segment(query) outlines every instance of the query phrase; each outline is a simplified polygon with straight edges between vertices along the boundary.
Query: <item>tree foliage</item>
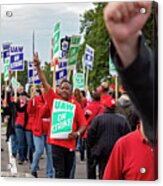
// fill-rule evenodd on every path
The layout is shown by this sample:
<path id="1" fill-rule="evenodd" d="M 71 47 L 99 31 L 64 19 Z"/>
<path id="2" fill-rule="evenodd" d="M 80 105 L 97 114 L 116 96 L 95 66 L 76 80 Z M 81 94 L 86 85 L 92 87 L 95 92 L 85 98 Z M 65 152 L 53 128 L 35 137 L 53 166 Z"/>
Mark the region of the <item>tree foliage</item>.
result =
<path id="1" fill-rule="evenodd" d="M 108 60 L 109 62 L 108 48 L 109 40 L 108 33 L 105 27 L 103 19 L 103 9 L 106 4 L 107 3 L 94 3 L 95 7 L 94 11 L 92 9 L 84 13 L 84 14 L 81 20 L 81 24 L 80 31 L 81 33 L 85 33 L 84 39 L 84 43 L 82 44 L 80 48 L 78 57 L 78 61 L 81 61 L 85 48 L 86 44 L 90 45 L 91 47 L 95 49 L 95 56 L 94 60 L 93 69 L 89 74 L 89 86 L 92 88 L 96 88 L 99 83 L 101 79 L 108 75 L 109 71 L 109 67 Z M 80 69 L 80 67 L 77 68 Z"/>
<path id="2" fill-rule="evenodd" d="M 83 61 L 82 60 L 82 55 L 84 55 L 84 52 L 86 44 L 87 44 L 94 48 L 95 50 L 94 66 L 92 71 L 90 71 L 89 78 L 89 84 L 91 88 L 96 88 L 100 83 L 100 81 L 109 75 L 109 45 L 110 37 L 105 27 L 103 17 L 103 10 L 105 6 L 108 3 L 94 3 L 95 7 L 94 9 L 91 9 L 87 11 L 83 14 L 81 21 L 80 19 L 81 24 L 80 28 L 80 32 L 84 34 L 84 41 L 81 46 L 79 51 L 78 60 L 79 62 Z M 144 35 L 149 46 L 152 47 L 154 42 L 154 36 L 153 38 L 154 28 L 154 15 L 152 10 L 152 13 L 145 26 L 143 30 Z M 81 68 L 81 63 L 80 63 L 77 65 L 79 71 Z M 111 82 L 114 82 L 113 79 L 110 79 Z"/>
<path id="3" fill-rule="evenodd" d="M 52 87 L 53 81 L 53 74 L 51 70 L 50 72 L 51 65 L 49 64 L 51 63 L 45 62 L 43 71 L 48 82 Z"/>

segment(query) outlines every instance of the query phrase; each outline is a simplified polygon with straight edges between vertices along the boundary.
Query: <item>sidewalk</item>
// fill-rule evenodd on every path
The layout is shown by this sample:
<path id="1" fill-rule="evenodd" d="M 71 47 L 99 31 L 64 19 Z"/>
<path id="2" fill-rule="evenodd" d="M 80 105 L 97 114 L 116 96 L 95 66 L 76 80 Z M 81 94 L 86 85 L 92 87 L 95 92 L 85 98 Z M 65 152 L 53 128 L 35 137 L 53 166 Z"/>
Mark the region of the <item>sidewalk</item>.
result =
<path id="1" fill-rule="evenodd" d="M 29 173 L 31 172 L 29 162 L 25 161 L 23 165 L 19 165 L 17 159 L 9 157 L 9 150 L 8 143 L 4 140 L 6 140 L 5 133 L 6 133 L 6 129 L 3 125 L 1 128 L 1 146 L 3 149 L 3 151 L 1 153 L 1 177 L 21 177 L 30 178 L 34 177 Z M 78 179 L 86 179 L 86 161 L 85 161 L 82 163 L 80 163 L 79 152 L 76 152 L 76 171 L 75 178 Z M 46 178 L 46 155 L 44 154 L 41 159 L 39 164 L 38 177 L 39 178 Z M 12 159 L 12 163 L 10 162 Z M 15 166 L 14 164 L 15 162 Z"/>

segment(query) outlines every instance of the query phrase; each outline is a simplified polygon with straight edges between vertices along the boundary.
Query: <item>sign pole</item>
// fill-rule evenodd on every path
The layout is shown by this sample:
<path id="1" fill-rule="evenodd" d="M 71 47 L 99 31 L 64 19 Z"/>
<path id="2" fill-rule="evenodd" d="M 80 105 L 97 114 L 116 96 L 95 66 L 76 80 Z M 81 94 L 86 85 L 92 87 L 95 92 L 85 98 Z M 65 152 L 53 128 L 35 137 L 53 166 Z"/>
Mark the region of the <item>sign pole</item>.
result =
<path id="1" fill-rule="evenodd" d="M 56 60 L 58 59 L 54 58 L 53 60 L 54 64 L 53 77 L 53 89 L 56 93 Z"/>
<path id="2" fill-rule="evenodd" d="M 5 92 L 4 101 L 4 105 L 2 106 L 6 107 L 7 105 L 7 90 L 6 92 L 7 85 L 7 81 L 5 81 Z"/>
<path id="3" fill-rule="evenodd" d="M 71 69 L 69 69 L 68 72 L 68 78 L 67 76 L 68 81 L 70 81 L 71 73 Z"/>
<path id="4" fill-rule="evenodd" d="M 118 95 L 118 76 L 116 74 L 115 79 L 115 97 L 117 103 Z"/>
<path id="5" fill-rule="evenodd" d="M 14 93 L 15 91 L 15 94 L 14 99 L 16 103 L 17 100 L 17 88 L 15 88 Z M 15 73 L 15 78 L 17 82 L 18 76 L 17 78 L 18 75 L 16 70 Z"/>
<path id="6" fill-rule="evenodd" d="M 34 97 L 35 89 L 36 88 L 34 74 L 34 63 L 32 63 L 32 73 L 33 71 L 32 76 L 32 97 Z M 34 58 L 35 50 L 35 34 L 33 30 L 32 44 L 32 48 L 33 56 Z"/>
<path id="7" fill-rule="evenodd" d="M 89 68 L 87 67 L 86 80 L 86 90 L 88 86 L 88 82 L 89 72 Z"/>

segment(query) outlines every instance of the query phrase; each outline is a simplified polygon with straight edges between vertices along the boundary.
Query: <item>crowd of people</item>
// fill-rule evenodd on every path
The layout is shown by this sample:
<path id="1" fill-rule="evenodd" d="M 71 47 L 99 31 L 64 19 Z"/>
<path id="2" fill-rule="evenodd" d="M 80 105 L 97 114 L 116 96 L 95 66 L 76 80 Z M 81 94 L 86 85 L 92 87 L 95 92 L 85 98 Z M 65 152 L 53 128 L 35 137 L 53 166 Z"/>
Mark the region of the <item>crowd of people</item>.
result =
<path id="1" fill-rule="evenodd" d="M 95 90 L 91 92 L 91 99 L 86 97 L 85 91 L 77 89 L 73 90 L 71 83 L 65 79 L 61 82 L 56 94 L 46 81 L 45 89 L 42 84 L 35 89 L 31 86 L 31 93 L 27 93 L 22 86 L 17 89 L 17 94 L 15 100 L 15 91 L 11 85 L 5 90 L 4 85 L 3 87 L 1 99 L 2 99 L 2 114 L 7 125 L 6 136 L 6 141 L 8 141 L 11 136 L 12 156 L 18 159 L 18 164 L 23 165 L 25 161 L 29 161 L 29 168 L 31 169 L 31 173 L 34 177 L 38 177 L 37 173 L 39 166 L 39 162 L 44 152 L 44 148 L 46 151 L 46 174 L 48 178 L 74 178 L 75 176 L 76 159 L 75 152 L 78 149 L 80 153 L 80 158 L 81 162 L 87 160 L 87 175 L 89 179 L 96 179 L 96 168 L 99 164 L 99 178 L 101 179 L 104 172 L 104 169 L 114 144 L 117 139 L 131 131 L 131 127 L 126 116 L 116 112 L 116 101 L 109 90 L 109 86 L 107 82 L 102 82 L 100 86 Z M 73 125 L 73 131 L 69 135 L 69 139 L 51 139 L 49 135 L 51 116 L 51 112 L 53 103 L 53 99 L 60 99 L 68 101 L 76 105 L 75 115 Z M 7 96 L 5 101 L 5 91 Z M 49 90 L 46 93 L 45 90 Z"/>
<path id="2" fill-rule="evenodd" d="M 76 156 L 76 149 L 79 148 L 81 162 L 86 160 L 87 179 L 96 179 L 98 170 L 99 179 L 114 180 L 122 179 L 125 180 L 153 180 L 157 179 L 157 137 L 157 81 L 157 74 L 154 73 L 157 71 L 157 59 L 153 60 L 152 53 L 144 42 L 143 36 L 140 31 L 146 22 L 150 14 L 151 2 L 124 2 L 120 3 L 116 3 L 110 3 L 105 7 L 104 14 L 104 20 L 112 41 L 110 48 L 111 56 L 119 74 L 124 88 L 117 101 L 113 95 L 114 89 L 107 81 L 103 82 L 94 90 L 90 92 L 91 97 L 87 97 L 87 92 L 76 89 L 74 91 L 72 83 L 65 79 L 61 82 L 56 92 L 52 88 L 47 81 L 41 69 L 39 59 L 38 53 L 34 54 L 33 62 L 37 70 L 40 79 L 42 83 L 40 87 L 31 90 L 30 96 L 25 92 L 23 87 L 19 87 L 15 97 L 11 84 L 8 89 L 2 88 L 2 105 L 3 115 L 7 124 L 6 141 L 11 137 L 12 149 L 12 154 L 15 159 L 18 155 L 19 164 L 23 165 L 24 161 L 28 159 L 32 175 L 37 178 L 37 174 L 39 165 L 39 161 L 44 151 L 44 146 L 46 150 L 46 174 L 48 178 L 75 178 Z M 72 130 L 67 139 L 60 139 L 52 137 L 50 134 L 52 118 L 53 100 L 59 99 L 75 105 L 75 110 L 72 125 Z M 147 9 L 147 13 L 140 16 L 136 10 L 141 8 L 142 6 Z"/>

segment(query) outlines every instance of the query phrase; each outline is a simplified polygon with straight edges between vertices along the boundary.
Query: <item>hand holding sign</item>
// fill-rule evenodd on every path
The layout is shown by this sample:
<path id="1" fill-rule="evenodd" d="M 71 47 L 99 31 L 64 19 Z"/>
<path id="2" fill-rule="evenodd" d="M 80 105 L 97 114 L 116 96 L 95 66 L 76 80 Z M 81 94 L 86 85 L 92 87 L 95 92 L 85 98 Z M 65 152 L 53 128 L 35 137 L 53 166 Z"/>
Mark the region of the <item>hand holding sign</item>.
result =
<path id="1" fill-rule="evenodd" d="M 78 136 L 77 132 L 71 132 L 68 136 L 69 139 L 76 139 Z"/>

